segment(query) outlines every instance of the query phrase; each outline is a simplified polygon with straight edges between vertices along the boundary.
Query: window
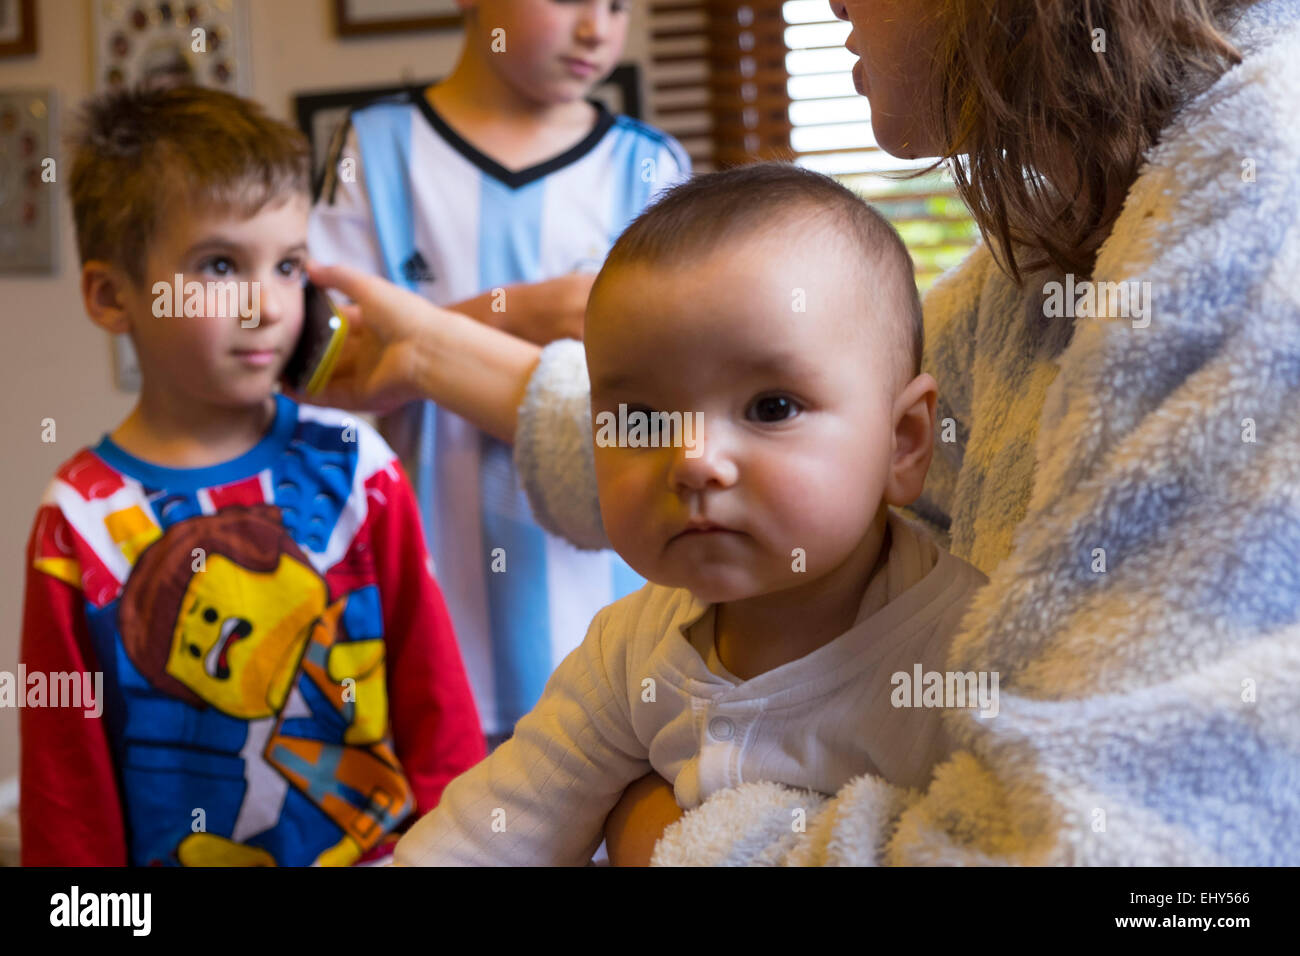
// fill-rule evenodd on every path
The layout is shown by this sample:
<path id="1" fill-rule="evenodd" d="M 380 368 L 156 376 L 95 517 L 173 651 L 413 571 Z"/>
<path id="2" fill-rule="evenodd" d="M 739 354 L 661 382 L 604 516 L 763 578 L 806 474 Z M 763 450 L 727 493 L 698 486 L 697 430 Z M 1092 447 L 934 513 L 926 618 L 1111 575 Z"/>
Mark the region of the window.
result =
<path id="1" fill-rule="evenodd" d="M 699 173 L 764 159 L 789 159 L 790 125 L 784 38 L 785 24 L 777 1 L 745 2 L 734 0 L 660 0 L 650 3 L 650 67 L 649 100 L 651 121 L 681 140 Z"/>
<path id="2" fill-rule="evenodd" d="M 833 17 L 827 0 L 785 0 L 783 7 L 790 103 L 791 146 L 800 164 L 836 177 L 872 202 L 897 228 L 915 259 L 918 284 L 924 293 L 937 276 L 960 261 L 978 239 L 978 230 L 950 180 L 945 181 L 942 169 L 914 179 L 904 179 L 899 175 L 929 166 L 932 160 L 899 160 L 877 147 L 871 128 L 869 101 L 856 93 L 850 72 L 855 58 L 842 47 L 852 27 Z"/>
<path id="3" fill-rule="evenodd" d="M 978 239 L 978 230 L 950 181 L 939 171 L 908 180 L 901 176 L 929 165 L 928 161 L 899 160 L 878 148 L 873 137 L 868 99 L 857 94 L 850 75 L 854 58 L 842 47 L 851 26 L 834 18 L 827 0 L 665 0 L 650 3 L 651 53 L 650 118 L 682 141 L 700 172 L 759 159 L 789 159 L 837 178 L 872 202 L 897 227 L 915 260 L 918 284 L 923 292 L 942 272 L 959 262 Z"/>

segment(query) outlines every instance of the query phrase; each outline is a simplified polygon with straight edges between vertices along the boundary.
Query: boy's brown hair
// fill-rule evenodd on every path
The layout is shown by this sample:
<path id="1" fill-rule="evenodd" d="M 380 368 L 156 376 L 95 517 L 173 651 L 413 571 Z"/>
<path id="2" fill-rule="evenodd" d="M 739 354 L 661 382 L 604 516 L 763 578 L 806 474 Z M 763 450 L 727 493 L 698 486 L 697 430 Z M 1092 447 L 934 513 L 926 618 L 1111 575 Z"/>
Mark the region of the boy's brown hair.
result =
<path id="1" fill-rule="evenodd" d="M 259 104 L 221 91 L 195 86 L 180 86 L 163 89 L 137 88 L 103 94 L 86 103 L 71 141 L 72 163 L 70 186 L 80 261 L 102 260 L 123 269 L 136 284 L 143 283 L 146 254 L 165 211 L 179 207 L 179 215 L 198 206 L 223 208 L 249 218 L 268 203 L 300 194 L 311 198 L 311 150 L 306 138 L 295 128 L 267 116 Z"/>

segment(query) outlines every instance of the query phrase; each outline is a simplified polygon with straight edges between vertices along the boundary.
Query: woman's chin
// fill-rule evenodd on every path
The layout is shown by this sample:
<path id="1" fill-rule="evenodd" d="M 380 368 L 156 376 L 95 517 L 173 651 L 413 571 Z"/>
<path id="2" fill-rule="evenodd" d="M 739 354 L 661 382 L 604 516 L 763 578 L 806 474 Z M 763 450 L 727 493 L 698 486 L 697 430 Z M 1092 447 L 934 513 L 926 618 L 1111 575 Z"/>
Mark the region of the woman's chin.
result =
<path id="1" fill-rule="evenodd" d="M 911 160 L 926 158 L 937 158 L 941 153 L 918 136 L 910 123 L 900 123 L 891 118 L 873 112 L 872 119 L 873 134 L 877 144 L 882 150 L 898 159 Z"/>

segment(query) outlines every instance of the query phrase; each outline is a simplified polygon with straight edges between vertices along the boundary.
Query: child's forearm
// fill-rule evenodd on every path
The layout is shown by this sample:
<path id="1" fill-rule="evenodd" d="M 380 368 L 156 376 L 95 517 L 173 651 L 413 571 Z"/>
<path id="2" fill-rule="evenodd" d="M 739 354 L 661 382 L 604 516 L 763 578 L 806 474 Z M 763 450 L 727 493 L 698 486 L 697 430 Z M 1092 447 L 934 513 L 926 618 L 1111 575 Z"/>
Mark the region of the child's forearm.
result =
<path id="1" fill-rule="evenodd" d="M 483 324 L 541 346 L 561 338 L 582 339 L 586 304 L 594 279 L 593 274 L 573 273 L 548 280 L 499 288 L 449 306 L 451 310 L 467 315 Z"/>

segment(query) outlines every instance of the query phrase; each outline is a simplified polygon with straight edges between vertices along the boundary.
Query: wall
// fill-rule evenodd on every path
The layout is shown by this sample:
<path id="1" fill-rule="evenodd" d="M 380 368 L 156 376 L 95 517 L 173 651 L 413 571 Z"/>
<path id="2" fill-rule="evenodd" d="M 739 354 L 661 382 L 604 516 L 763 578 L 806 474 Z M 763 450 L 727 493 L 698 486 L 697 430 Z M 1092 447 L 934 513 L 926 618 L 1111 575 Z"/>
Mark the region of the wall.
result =
<path id="1" fill-rule="evenodd" d="M 114 387 L 110 340 L 90 324 L 81 307 L 75 246 L 69 207 L 61 189 L 59 273 L 53 277 L 30 279 L 0 278 L 0 326 L 4 337 L 0 355 L 0 450 L 0 663 L 0 671 L 16 672 L 21 621 L 25 545 L 38 499 L 55 468 L 82 446 L 95 441 L 130 412 L 133 396 Z M 292 96 L 299 92 L 384 84 L 445 74 L 453 64 L 460 39 L 457 31 L 343 40 L 334 35 L 331 0 L 248 0 L 253 95 L 278 117 L 292 121 Z M 37 55 L 0 61 L 0 87 L 52 87 L 56 91 L 60 116 L 66 121 L 91 89 L 92 33 L 90 0 L 38 0 L 39 34 Z M 0 780 L 18 772 L 17 710 L 0 708 Z M 644 63 L 649 45 L 642 5 L 635 4 L 625 60 Z M 57 442 L 41 442 L 41 421 L 48 417 L 57 423 Z"/>

